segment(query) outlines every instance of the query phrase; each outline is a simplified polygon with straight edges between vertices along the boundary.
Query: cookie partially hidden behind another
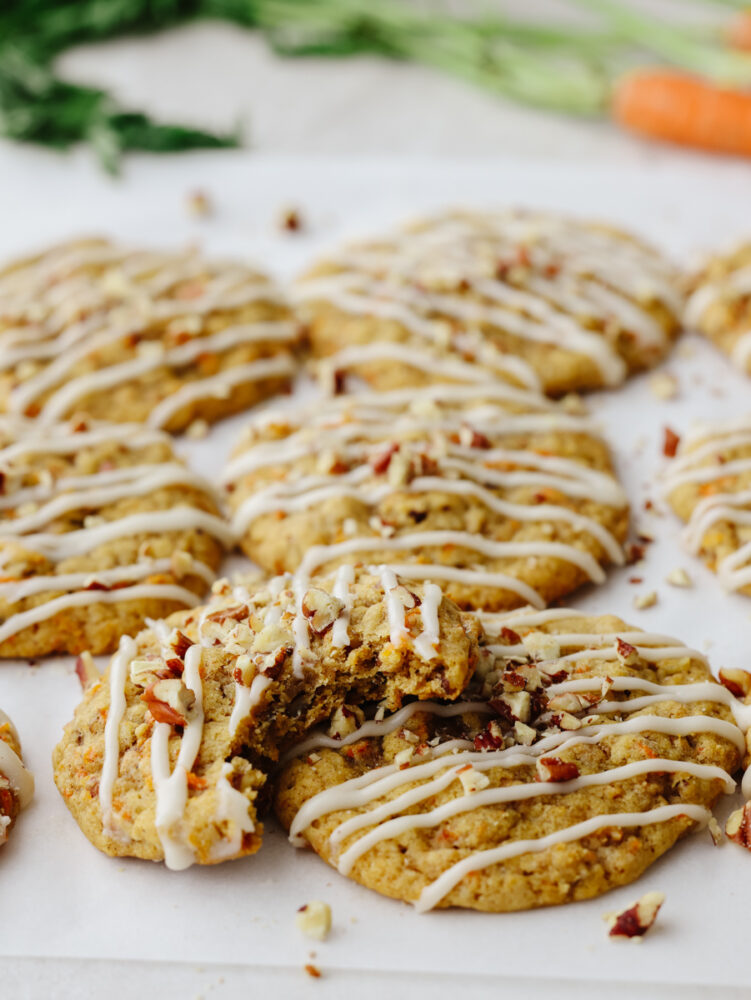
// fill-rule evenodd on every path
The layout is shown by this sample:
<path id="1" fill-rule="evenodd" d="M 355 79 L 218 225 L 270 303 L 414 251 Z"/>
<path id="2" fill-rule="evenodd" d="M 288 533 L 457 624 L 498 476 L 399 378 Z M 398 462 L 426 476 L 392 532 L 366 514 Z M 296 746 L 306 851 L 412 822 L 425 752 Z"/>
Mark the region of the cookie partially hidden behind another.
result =
<path id="1" fill-rule="evenodd" d="M 481 386 L 436 386 L 320 399 L 305 407 L 281 406 L 264 411 L 251 421 L 225 473 L 235 531 L 247 555 L 269 572 L 295 571 L 303 583 L 310 575 L 356 564 L 391 563 L 405 580 L 433 580 L 463 608 L 507 609 L 531 603 L 539 608 L 589 582 L 603 583 L 607 565 L 624 563 L 622 546 L 628 527 L 628 500 L 616 479 L 607 445 L 591 422 L 540 395 L 498 382 Z"/>
<path id="2" fill-rule="evenodd" d="M 751 595 L 751 415 L 698 425 L 685 435 L 665 473 L 663 491 L 672 508 L 687 525 L 684 534 L 685 543 L 691 552 L 701 557 L 718 576 L 725 589 Z"/>
<path id="3" fill-rule="evenodd" d="M 676 269 L 655 249 L 617 228 L 540 211 L 512 210 L 492 211 L 460 210 L 443 213 L 340 250 L 320 262 L 298 284 L 296 293 L 309 328 L 312 349 L 335 381 L 350 373 L 363 377 L 378 390 L 437 382 L 480 382 L 499 377 L 525 387 L 540 387 L 551 395 L 618 385 L 632 372 L 651 367 L 664 357 L 678 332 L 682 302 Z"/>
<path id="4" fill-rule="evenodd" d="M 10 832 L 21 809 L 28 805 L 34 795 L 34 778 L 23 764 L 20 742 L 17 731 L 8 716 L 0 709 L 0 846 L 6 843 Z"/>
<path id="5" fill-rule="evenodd" d="M 86 836 L 106 854 L 165 860 L 170 868 L 183 868 L 194 863 L 209 864 L 255 852 L 261 844 L 260 799 L 272 763 L 287 746 L 350 701 L 380 701 L 396 711 L 406 698 L 456 698 L 465 689 L 477 662 L 480 628 L 430 584 L 406 588 L 387 574 L 387 581 L 366 574 L 348 585 L 326 579 L 295 595 L 284 577 L 259 590 L 223 582 L 215 586 L 215 596 L 208 606 L 178 613 L 131 638 L 124 638 L 104 679 L 88 689 L 54 754 L 54 777 L 59 790 Z"/>
<path id="6" fill-rule="evenodd" d="M 13 414 L 37 417 L 50 424 L 75 414 L 119 422 L 141 422 L 177 433 L 198 419 L 210 422 L 245 409 L 277 393 L 288 390 L 296 368 L 295 353 L 299 345 L 299 329 L 280 290 L 262 274 L 236 261 L 207 260 L 194 251 L 134 250 L 96 238 L 64 244 L 0 269 L 0 409 Z"/>
<path id="7" fill-rule="evenodd" d="M 691 280 L 691 293 L 687 303 L 684 317 L 686 325 L 703 334 L 730 358 L 735 366 L 746 373 L 751 375 L 751 243 L 745 243 L 735 248 L 731 253 L 711 257 L 703 267 Z"/>
<path id="8" fill-rule="evenodd" d="M 342 732 L 320 731 L 290 751 L 274 802 L 279 817 L 298 845 L 307 844 L 343 874 L 385 895 L 414 903 L 420 911 L 449 905 L 488 911 L 511 911 L 589 898 L 632 881 L 686 833 L 709 820 L 713 802 L 736 786 L 732 776 L 745 754 L 744 734 L 734 718 L 747 725 L 747 709 L 713 679 L 703 656 L 669 637 L 639 632 L 615 617 L 592 618 L 569 610 L 482 616 L 491 640 L 476 679 L 458 703 L 411 704 L 392 715 L 359 713 Z"/>
<path id="9" fill-rule="evenodd" d="M 147 617 L 159 617 L 199 602 L 214 580 L 225 548 L 233 542 L 230 528 L 221 517 L 217 498 L 210 485 L 177 458 L 168 435 L 136 425 L 106 424 L 79 419 L 47 427 L 23 418 L 0 417 L 0 657 L 34 657 L 52 653 L 109 652 L 116 648 L 121 635 L 137 633 Z"/>

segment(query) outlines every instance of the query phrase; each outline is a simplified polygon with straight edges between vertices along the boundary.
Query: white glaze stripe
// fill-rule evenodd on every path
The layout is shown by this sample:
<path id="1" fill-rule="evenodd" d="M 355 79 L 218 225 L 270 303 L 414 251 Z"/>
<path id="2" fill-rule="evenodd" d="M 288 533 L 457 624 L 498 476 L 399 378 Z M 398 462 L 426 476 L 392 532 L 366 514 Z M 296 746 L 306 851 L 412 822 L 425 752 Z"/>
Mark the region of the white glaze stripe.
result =
<path id="1" fill-rule="evenodd" d="M 110 837 L 119 837 L 114 821 L 113 804 L 113 788 L 119 772 L 119 760 L 120 756 L 119 741 L 120 726 L 126 709 L 125 685 L 127 681 L 130 662 L 135 657 L 136 647 L 134 640 L 126 635 L 120 638 L 119 648 L 111 662 L 109 676 L 109 706 L 105 725 L 104 740 L 104 753 L 99 785 L 99 800 L 104 833 Z"/>

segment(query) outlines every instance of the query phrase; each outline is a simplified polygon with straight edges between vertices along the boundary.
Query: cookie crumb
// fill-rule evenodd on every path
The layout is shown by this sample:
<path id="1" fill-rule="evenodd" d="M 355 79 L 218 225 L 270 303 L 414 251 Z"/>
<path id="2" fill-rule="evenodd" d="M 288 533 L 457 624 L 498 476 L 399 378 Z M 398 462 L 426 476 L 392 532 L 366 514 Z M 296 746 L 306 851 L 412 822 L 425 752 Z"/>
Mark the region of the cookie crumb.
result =
<path id="1" fill-rule="evenodd" d="M 666 575 L 666 582 L 672 586 L 680 588 L 690 588 L 693 584 L 689 575 L 683 568 L 675 568 Z"/>
<path id="2" fill-rule="evenodd" d="M 653 590 L 642 594 L 636 595 L 633 600 L 633 607 L 639 610 L 647 609 L 657 604 L 658 600 L 657 592 Z"/>
<path id="3" fill-rule="evenodd" d="M 716 818 L 713 815 L 708 822 L 708 827 L 710 835 L 715 846 L 721 846 L 725 839 L 725 835 Z"/>
<path id="4" fill-rule="evenodd" d="M 207 217 L 213 214 L 213 205 L 208 195 L 205 191 L 197 189 L 188 193 L 185 203 L 189 214 L 195 217 L 202 218 Z"/>
<path id="5" fill-rule="evenodd" d="M 318 967 L 310 963 L 304 965 L 304 971 L 312 978 L 321 978 L 322 974 Z"/>
<path id="6" fill-rule="evenodd" d="M 293 207 L 286 207 L 281 210 L 279 214 L 278 221 L 279 228 L 288 232 L 300 232 L 305 228 L 302 216 L 299 210 Z"/>
<path id="7" fill-rule="evenodd" d="M 207 437 L 209 430 L 209 426 L 206 420 L 199 418 L 190 423 L 185 432 L 187 438 L 194 440 L 203 439 Z"/>
<path id="8" fill-rule="evenodd" d="M 656 399 L 663 401 L 674 399 L 678 394 L 678 383 L 675 377 L 664 372 L 658 372 L 651 376 L 649 380 L 649 387 L 652 394 Z"/>
<path id="9" fill-rule="evenodd" d="M 296 915 L 296 925 L 305 935 L 320 941 L 324 941 L 330 932 L 332 924 L 331 906 L 324 902 L 315 900 L 301 906 Z"/>
<path id="10" fill-rule="evenodd" d="M 627 939 L 640 940 L 652 927 L 665 900 L 665 894 L 658 892 L 649 892 L 640 898 L 636 903 L 622 911 L 610 914 L 606 914 L 604 918 L 609 924 L 609 937 L 623 940 Z"/>

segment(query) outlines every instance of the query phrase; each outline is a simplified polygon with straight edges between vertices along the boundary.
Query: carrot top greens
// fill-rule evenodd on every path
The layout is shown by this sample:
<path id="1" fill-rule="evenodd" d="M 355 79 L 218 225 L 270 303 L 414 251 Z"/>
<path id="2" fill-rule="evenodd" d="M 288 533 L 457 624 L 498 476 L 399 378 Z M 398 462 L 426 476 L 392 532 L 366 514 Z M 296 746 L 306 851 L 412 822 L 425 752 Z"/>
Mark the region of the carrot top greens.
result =
<path id="1" fill-rule="evenodd" d="M 184 124 L 159 123 L 139 111 L 121 108 L 108 92 L 61 79 L 55 72 L 55 57 L 71 46 L 131 34 L 142 34 L 201 19 L 224 20 L 261 31 L 275 51 L 286 56 L 346 56 L 365 53 L 418 62 L 452 74 L 485 89 L 528 104 L 572 114 L 598 115 L 608 107 L 613 79 L 641 49 L 655 59 L 699 73 L 721 84 L 751 84 L 751 55 L 725 50 L 719 37 L 668 24 L 616 0 L 569 0 L 592 15 L 592 27 L 563 27 L 483 13 L 473 17 L 450 17 L 437 2 L 416 4 L 401 0 L 6 0 L 0 6 L 0 135 L 63 149 L 77 142 L 89 142 L 106 169 L 115 172 L 124 150 L 147 150 L 157 152 L 236 146 L 240 141 L 238 134 L 219 134 Z M 742 0 L 714 0 L 727 6 L 742 6 Z"/>

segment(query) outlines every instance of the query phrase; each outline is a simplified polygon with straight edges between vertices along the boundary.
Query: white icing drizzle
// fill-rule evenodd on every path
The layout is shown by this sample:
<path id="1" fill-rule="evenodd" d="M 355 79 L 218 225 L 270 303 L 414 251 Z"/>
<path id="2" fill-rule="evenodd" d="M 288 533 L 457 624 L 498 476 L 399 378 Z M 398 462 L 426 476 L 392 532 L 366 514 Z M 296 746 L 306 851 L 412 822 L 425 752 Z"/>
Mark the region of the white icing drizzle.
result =
<path id="1" fill-rule="evenodd" d="M 194 530 L 208 533 L 227 548 L 235 537 L 225 521 L 197 507 L 181 504 L 171 509 L 144 511 L 110 519 L 95 517 L 83 527 L 61 532 L 58 522 L 77 511 L 97 511 L 130 498 L 146 498 L 168 487 L 183 486 L 217 499 L 216 492 L 211 485 L 176 460 L 135 464 L 118 468 L 104 468 L 87 474 L 53 477 L 28 461 L 43 454 L 73 455 L 81 449 L 112 442 L 125 451 L 170 441 L 165 435 L 133 425 L 93 426 L 79 433 L 67 424 L 44 429 L 32 421 L 14 417 L 0 419 L 0 433 L 16 440 L 0 450 L 0 466 L 4 474 L 4 490 L 0 498 L 0 543 L 6 543 L 6 552 L 13 552 L 13 544 L 56 563 L 72 557 L 87 556 L 102 544 L 130 536 Z M 146 578 L 162 574 L 198 577 L 209 584 L 214 578 L 213 570 L 185 552 L 182 565 L 167 558 L 153 559 L 142 557 L 135 563 L 98 570 L 39 574 L 22 579 L 0 582 L 0 598 L 12 604 L 44 593 L 59 595 L 26 610 L 10 614 L 0 626 L 0 642 L 67 609 L 95 604 L 110 604 L 147 599 L 173 601 L 188 608 L 199 602 L 197 594 L 177 582 L 145 583 Z M 22 484 L 30 473 L 40 480 L 30 487 Z"/>
<path id="2" fill-rule="evenodd" d="M 580 729 L 547 734 L 530 746 L 517 745 L 494 751 L 475 751 L 471 741 L 457 739 L 422 749 L 412 765 L 404 770 L 391 763 L 316 794 L 301 806 L 289 830 L 293 843 L 302 844 L 302 833 L 315 821 L 333 812 L 361 810 L 338 824 L 329 837 L 338 870 L 348 875 L 356 861 L 375 845 L 413 829 L 435 827 L 450 817 L 482 807 L 548 795 L 561 795 L 650 773 L 690 774 L 703 780 L 720 780 L 727 794 L 735 790 L 735 780 L 719 767 L 672 759 L 648 758 L 562 782 L 541 781 L 492 787 L 457 796 L 422 813 L 413 809 L 450 786 L 469 767 L 481 772 L 497 767 L 533 766 L 545 754 L 626 734 L 656 732 L 687 737 L 707 731 L 732 742 L 742 753 L 745 748 L 745 730 L 751 728 L 751 706 L 740 703 L 727 689 L 713 682 L 662 685 L 637 677 L 619 676 L 609 679 L 610 691 L 647 692 L 644 697 L 598 702 L 590 710 L 598 716 L 616 713 L 629 717 L 601 724 L 584 720 Z M 602 814 L 539 839 L 510 841 L 494 849 L 475 852 L 445 871 L 424 889 L 416 905 L 420 911 L 436 906 L 467 874 L 522 854 L 543 851 L 556 844 L 570 842 L 609 826 L 636 827 L 684 816 L 703 823 L 712 815 L 705 807 L 679 803 L 638 813 Z M 668 636 L 623 630 L 620 634 L 578 633 L 549 633 L 561 649 L 576 647 L 574 652 L 555 658 L 556 665 L 588 658 L 608 659 L 617 655 L 616 639 L 638 642 L 638 653 L 649 662 L 701 656 Z M 402 727 L 413 714 L 422 712 L 448 717 L 467 712 L 489 712 L 486 702 L 444 705 L 432 702 L 414 702 L 383 721 L 370 720 L 338 742 L 318 731 L 288 753 L 283 762 L 320 747 L 340 748 L 369 736 L 381 737 Z M 522 609 L 511 613 L 481 615 L 488 629 L 535 627 L 582 616 L 581 612 L 559 609 L 538 612 Z M 651 714 L 633 715 L 652 705 L 671 701 L 687 704 L 706 702 L 727 705 L 734 716 L 734 723 L 707 715 L 692 715 L 675 718 Z M 601 690 L 602 676 L 571 679 L 548 686 L 548 694 Z M 498 642 L 490 649 L 509 659 L 526 654 L 522 643 Z M 384 796 L 415 782 L 421 783 L 383 801 Z M 743 778 L 743 793 L 751 793 L 749 773 Z M 360 830 L 364 831 L 343 850 L 344 842 Z"/>
<path id="3" fill-rule="evenodd" d="M 20 757 L 11 746 L 0 737 L 0 777 L 4 777 L 18 797 L 20 807 L 24 808 L 30 803 L 34 793 L 34 779 L 32 774 L 25 766 Z M 11 720 L 4 712 L 0 709 L 0 729 L 6 727 L 15 741 L 20 745 L 18 734 Z M 2 844 L 4 831 L 0 827 L 0 842 Z"/>
<path id="4" fill-rule="evenodd" d="M 379 570 L 380 581 L 385 593 L 391 644 L 398 648 L 411 639 L 405 623 L 405 609 L 397 589 L 399 584 L 394 572 L 389 566 L 381 566 Z"/>
<path id="5" fill-rule="evenodd" d="M 664 476 L 663 494 L 668 497 L 687 484 L 697 484 L 700 488 L 716 485 L 715 491 L 697 501 L 691 513 L 683 535 L 684 543 L 693 554 L 701 554 L 705 537 L 716 524 L 729 523 L 742 535 L 751 524 L 751 487 L 726 483 L 736 477 L 747 477 L 751 471 L 751 457 L 726 460 L 725 455 L 735 449 L 751 447 L 751 415 L 700 426 L 686 436 L 675 459 L 671 462 Z M 751 541 L 746 541 L 733 552 L 718 560 L 715 569 L 722 586 L 729 591 L 739 590 L 751 583 Z"/>
<path id="6" fill-rule="evenodd" d="M 259 673 L 253 679 L 249 687 L 236 681 L 235 690 L 235 700 L 229 723 L 230 735 L 234 736 L 243 722 L 249 717 L 252 711 L 260 702 L 262 694 L 272 682 L 271 678 Z"/>
<path id="7" fill-rule="evenodd" d="M 183 870 L 195 862 L 195 850 L 186 839 L 180 828 L 188 798 L 187 775 L 195 763 L 202 739 L 204 719 L 200 670 L 202 648 L 200 644 L 194 644 L 186 651 L 183 682 L 195 697 L 195 703 L 188 716 L 180 743 L 178 758 L 174 768 L 170 771 L 169 743 L 172 727 L 164 722 L 155 722 L 151 742 L 152 773 L 156 798 L 156 829 L 163 849 L 166 866 L 173 870 Z"/>
<path id="8" fill-rule="evenodd" d="M 113 801 L 113 787 L 119 771 L 119 760 L 120 756 L 119 737 L 120 727 L 126 706 L 125 690 L 130 662 L 136 654 L 136 645 L 132 637 L 122 636 L 118 650 L 111 662 L 109 678 L 109 707 L 105 725 L 103 762 L 99 785 L 99 800 L 104 833 L 112 838 L 120 836 L 114 824 Z"/>
<path id="9" fill-rule="evenodd" d="M 255 824 L 248 814 L 248 800 L 242 793 L 233 787 L 229 780 L 232 770 L 232 765 L 226 762 L 222 765 L 221 773 L 216 785 L 216 791 L 218 803 L 215 815 L 215 822 L 226 823 L 229 827 L 229 835 L 225 834 L 224 840 L 213 847 L 212 860 L 221 861 L 234 857 L 239 853 L 242 847 L 243 834 L 255 832 Z"/>
<path id="10" fill-rule="evenodd" d="M 429 661 L 437 657 L 437 648 L 440 640 L 438 610 L 443 596 L 441 589 L 435 584 L 428 582 L 424 588 L 420 608 L 423 628 L 414 641 L 413 646 L 418 655 L 423 659 Z"/>
<path id="11" fill-rule="evenodd" d="M 559 542 L 497 542 L 469 532 L 451 531 L 424 531 L 396 538 L 360 537 L 326 546 L 322 545 L 310 547 L 303 558 L 298 573 L 307 578 L 329 561 L 359 553 L 402 552 L 421 549 L 431 546 L 455 546 L 477 552 L 493 559 L 546 557 L 562 559 L 577 566 L 594 582 L 602 583 L 606 577 L 603 569 L 590 554 Z M 433 563 L 400 563 L 389 565 L 399 576 L 416 579 L 440 579 L 469 584 L 475 583 L 510 590 L 540 609 L 545 605 L 542 597 L 530 586 L 508 574 L 470 570 Z"/>
<path id="12" fill-rule="evenodd" d="M 332 629 L 332 645 L 336 647 L 345 647 L 349 645 L 348 625 L 352 602 L 351 586 L 354 581 L 354 567 L 348 564 L 344 564 L 337 570 L 332 595 L 344 603 L 344 608 L 337 617 Z"/>
<path id="13" fill-rule="evenodd" d="M 480 852 L 458 862 L 422 891 L 415 905 L 418 912 L 425 912 L 433 908 L 468 873 L 525 853 L 538 853 L 558 844 L 574 841 L 610 826 L 628 828 L 645 826 L 651 823 L 662 823 L 676 818 L 687 817 L 702 825 L 706 824 L 712 816 L 709 810 L 697 805 L 686 804 L 682 805 L 668 805 L 637 813 L 616 813 L 592 818 L 541 838 L 514 841 L 496 849 Z"/>
<path id="14" fill-rule="evenodd" d="M 223 479 L 229 485 L 259 470 L 274 469 L 264 485 L 251 484 L 233 516 L 233 528 L 239 537 L 262 515 L 308 511 L 331 500 L 351 499 L 373 513 L 389 497 L 405 494 L 445 493 L 475 500 L 503 519 L 525 522 L 561 522 L 594 539 L 613 563 L 622 564 L 625 556 L 617 539 L 601 522 L 555 502 L 515 502 L 498 495 L 498 491 L 525 487 L 537 491 L 549 488 L 573 500 L 592 500 L 607 506 L 622 507 L 627 500 L 613 476 L 571 459 L 539 453 L 524 447 L 470 447 L 474 432 L 495 438 L 551 432 L 593 433 L 591 423 L 563 412 L 554 403 L 515 387 L 498 384 L 485 390 L 464 386 L 431 387 L 421 390 L 374 393 L 319 401 L 299 413 L 287 406 L 274 408 L 252 421 L 246 433 L 251 444 L 231 461 Z M 434 544 L 461 545 L 491 559 L 553 557 L 576 565 L 593 581 L 604 579 L 603 569 L 591 555 L 574 544 L 540 541 L 501 543 L 465 532 L 412 532 L 385 540 L 376 534 L 346 539 L 325 548 L 317 545 L 306 557 L 301 572 L 308 575 L 328 561 L 359 552 L 408 551 Z M 533 605 L 542 606 L 542 599 L 532 588 L 504 573 L 486 572 L 483 567 L 465 568 L 428 564 L 426 568 L 397 568 L 403 576 L 477 584 L 511 590 Z M 406 456 L 425 453 L 437 472 L 392 480 L 374 471 L 373 465 L 389 442 L 397 443 Z M 315 453 L 329 452 L 348 463 L 346 471 L 295 474 L 294 463 Z M 284 437 L 259 441 L 254 435 L 281 427 L 289 432 Z"/>
<path id="15" fill-rule="evenodd" d="M 10 326 L 0 332 L 0 369 L 10 371 L 33 360 L 44 367 L 11 390 L 9 410 L 20 414 L 43 395 L 49 393 L 39 417 L 46 422 L 59 419 L 85 397 L 165 367 L 174 369 L 191 363 L 202 353 L 224 354 L 234 348 L 251 344 L 291 347 L 297 337 L 297 325 L 287 320 L 246 321 L 213 333 L 204 320 L 210 313 L 231 310 L 254 302 L 283 305 L 279 290 L 243 265 L 204 261 L 193 255 L 118 250 L 98 242 L 85 253 L 53 250 L 0 275 L 0 301 L 5 317 L 19 317 L 20 326 Z M 169 399 L 157 415 L 163 421 L 188 402 L 225 391 L 241 381 L 291 373 L 293 360 L 286 354 L 286 364 L 268 372 L 247 369 L 216 380 L 208 379 L 191 384 L 177 400 Z M 76 365 L 102 353 L 119 342 L 132 353 L 127 360 L 105 366 L 96 371 L 71 376 Z M 139 343 L 143 331 L 158 326 L 169 328 L 170 322 L 180 322 L 188 341 L 170 346 L 158 338 Z M 189 294 L 173 297 L 171 291 L 187 281 Z"/>
<path id="16" fill-rule="evenodd" d="M 622 382 L 627 370 L 610 337 L 590 329 L 593 320 L 608 327 L 613 321 L 648 346 L 663 346 L 667 337 L 646 307 L 655 300 L 674 310 L 680 308 L 673 271 L 649 248 L 580 222 L 547 213 L 507 212 L 436 215 L 417 227 L 406 227 L 372 244 L 348 248 L 331 258 L 336 273 L 310 276 L 299 283 L 297 294 L 304 304 L 324 301 L 347 314 L 376 316 L 399 323 L 411 336 L 434 347 L 453 347 L 460 353 L 474 354 L 478 373 L 483 363 L 492 369 L 484 327 L 500 329 L 524 341 L 548 344 L 584 355 L 595 363 L 606 385 Z M 500 261 L 516 263 L 520 247 L 524 247 L 527 288 L 522 290 L 494 275 Z M 385 340 L 367 346 L 349 348 L 329 361 L 341 368 L 367 360 L 365 353 L 375 348 L 391 351 L 393 344 Z M 411 367 L 423 368 L 418 350 L 402 342 L 396 346 L 413 354 L 402 359 Z M 462 321 L 466 329 L 455 335 L 446 325 L 446 318 Z M 467 284 L 481 300 L 461 294 Z"/>
<path id="17" fill-rule="evenodd" d="M 153 427 L 163 427 L 180 408 L 201 399 L 226 398 L 237 385 L 279 377 L 291 377 L 296 372 L 296 364 L 292 357 L 284 355 L 276 358 L 262 359 L 233 367 L 211 377 L 192 381 L 182 386 L 155 406 L 148 418 L 147 423 Z"/>

